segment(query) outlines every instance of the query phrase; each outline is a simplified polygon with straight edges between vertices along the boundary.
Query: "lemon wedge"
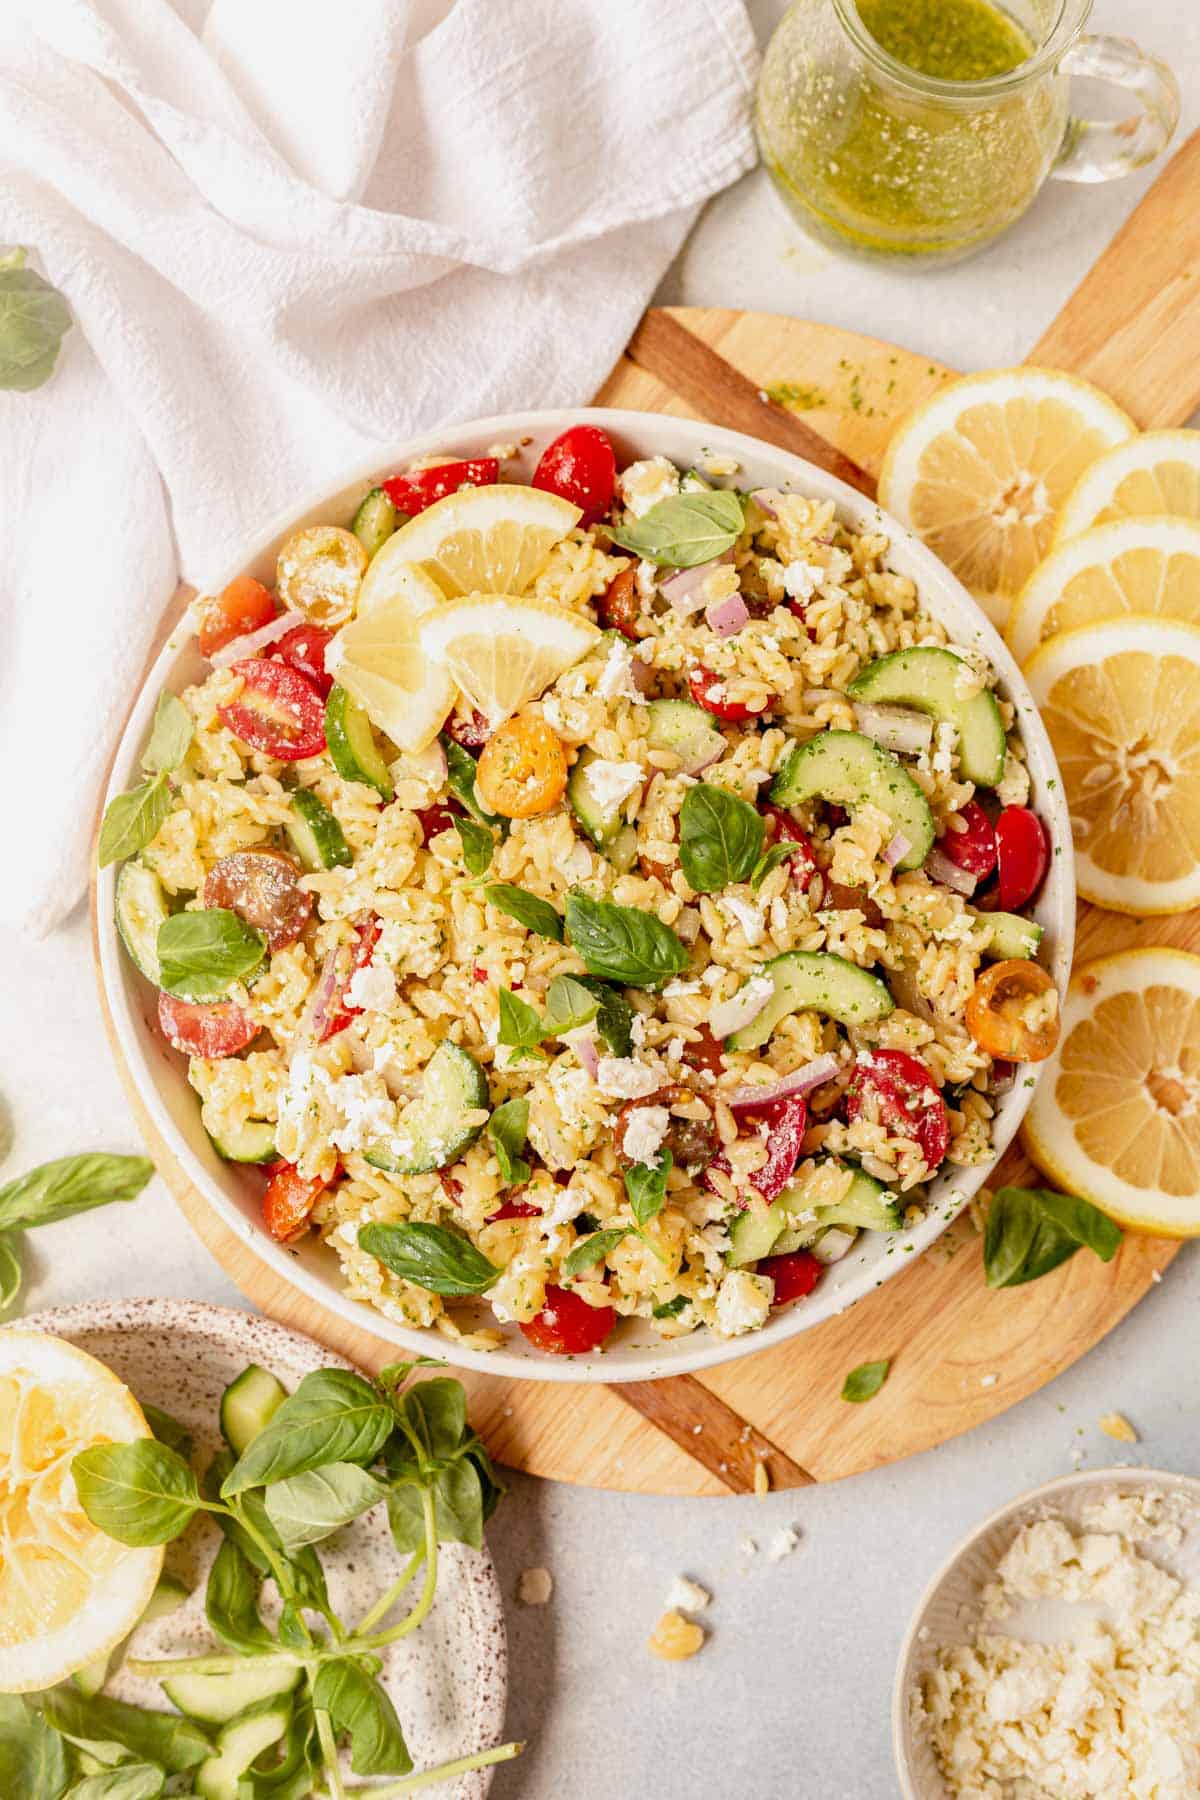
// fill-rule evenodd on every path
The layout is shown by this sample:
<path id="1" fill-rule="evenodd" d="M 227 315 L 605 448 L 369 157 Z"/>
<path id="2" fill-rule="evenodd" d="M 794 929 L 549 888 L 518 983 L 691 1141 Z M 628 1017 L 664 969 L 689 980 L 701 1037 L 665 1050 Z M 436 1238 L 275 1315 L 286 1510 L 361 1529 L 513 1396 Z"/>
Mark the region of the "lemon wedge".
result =
<path id="1" fill-rule="evenodd" d="M 163 1548 L 127 1548 L 99 1531 L 82 1512 L 71 1471 L 74 1455 L 96 1444 L 143 1439 L 152 1435 L 137 1401 L 111 1370 L 70 1343 L 35 1331 L 0 1330 L 0 1693 L 45 1689 L 107 1654 L 135 1627 L 150 1599 L 162 1568 Z"/>
<path id="2" fill-rule="evenodd" d="M 547 602 L 507 595 L 475 594 L 449 601 L 418 619 L 417 633 L 420 649 L 429 663 L 442 670 L 446 676 L 486 718 L 493 729 L 542 692 L 589 649 L 602 634 L 596 626 L 567 610 Z"/>
<path id="3" fill-rule="evenodd" d="M 1052 550 L 1023 588 L 1010 613 L 1005 634 L 1014 655 L 1022 664 L 1041 641 L 1058 633 L 1126 614 L 1169 617 L 1200 625 L 1200 522 L 1177 518 L 1121 519 L 1091 529 Z"/>
<path id="4" fill-rule="evenodd" d="M 476 593 L 523 595 L 546 565 L 553 547 L 580 521 L 581 509 L 556 495 L 520 484 L 496 484 L 477 488 L 464 488 L 438 501 L 400 528 L 385 546 L 401 560 L 418 565 L 449 598 Z"/>
<path id="5" fill-rule="evenodd" d="M 1056 530 L 1056 541 L 1063 541 L 1099 524 L 1126 517 L 1164 515 L 1200 520 L 1200 431 L 1181 429 L 1141 433 L 1105 453 L 1082 475 L 1061 508 Z"/>
<path id="6" fill-rule="evenodd" d="M 326 669 L 365 708 L 371 721 L 402 751 L 417 752 L 432 743 L 454 704 L 455 685 L 442 667 L 428 664 L 419 646 L 417 630 L 421 616 L 445 603 L 441 588 L 398 553 L 396 535 L 385 543 L 371 563 L 362 584 L 356 617 L 339 631 L 326 649 Z"/>
<path id="7" fill-rule="evenodd" d="M 1133 423 L 1108 397 L 1084 381 L 1060 372 L 1025 367 L 970 376 L 947 384 L 903 421 L 889 443 L 879 483 L 879 504 L 913 528 L 967 586 L 996 622 L 1003 623 L 1009 605 L 1051 545 L 1058 511 L 1084 470 L 1109 447 L 1133 435 Z"/>
<path id="8" fill-rule="evenodd" d="M 1024 671 L 1056 751 L 1072 821 L 1079 893 L 1104 908 L 1141 915 L 1178 912 L 1200 903 L 1200 628 L 1157 618 L 1120 617 L 1055 636 L 1035 650 Z"/>
<path id="9" fill-rule="evenodd" d="M 1072 975 L 1064 1005 L 1060 1042 L 1037 1087 L 1021 1133 L 1030 1157 L 1056 1184 L 1091 1201 L 1123 1225 L 1140 1232 L 1169 1237 L 1200 1236 L 1200 957 L 1167 946 L 1121 952 L 1080 965 Z"/>

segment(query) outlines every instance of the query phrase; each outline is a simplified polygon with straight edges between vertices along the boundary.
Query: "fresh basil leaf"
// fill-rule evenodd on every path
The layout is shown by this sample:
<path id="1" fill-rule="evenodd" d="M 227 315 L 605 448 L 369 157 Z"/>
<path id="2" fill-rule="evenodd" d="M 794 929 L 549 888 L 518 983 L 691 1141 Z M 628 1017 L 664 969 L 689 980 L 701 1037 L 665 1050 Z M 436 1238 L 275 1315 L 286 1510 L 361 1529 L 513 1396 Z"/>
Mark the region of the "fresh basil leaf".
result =
<path id="1" fill-rule="evenodd" d="M 193 736 L 193 723 L 191 715 L 182 700 L 165 690 L 158 699 L 150 738 L 141 760 L 143 770 L 150 774 L 168 774 L 182 765 Z"/>
<path id="2" fill-rule="evenodd" d="M 73 1457 L 72 1472 L 82 1508 L 93 1524 L 119 1542 L 135 1546 L 159 1545 L 175 1539 L 185 1529 L 201 1505 L 196 1479 L 190 1467 L 174 1452 L 153 1438 L 127 1443 L 98 1444 Z"/>
<path id="3" fill-rule="evenodd" d="M 487 1451 L 481 1440 L 473 1436 L 463 1453 L 464 1460 L 469 1461 L 475 1469 L 479 1481 L 482 1497 L 482 1524 L 486 1524 L 494 1512 L 506 1490 L 496 1477 L 492 1463 Z"/>
<path id="4" fill-rule="evenodd" d="M 222 1484 L 222 1496 L 227 1499 L 251 1488 L 266 1486 L 332 1463 L 350 1462 L 368 1465 L 376 1458 L 390 1434 L 394 1418 L 390 1408 L 363 1378 L 347 1370 L 321 1369 L 307 1374 L 249 1445 Z"/>
<path id="5" fill-rule="evenodd" d="M 1106 1263 L 1116 1254 L 1121 1242 L 1121 1230 L 1104 1214 L 1083 1199 L 1047 1190 L 1006 1187 L 999 1189 L 989 1207 L 984 1240 L 984 1263 L 987 1285 L 995 1289 L 1023 1285 L 1053 1271 L 1082 1247 L 1089 1248 Z"/>
<path id="6" fill-rule="evenodd" d="M 150 1402 L 140 1401 L 141 1408 L 155 1439 L 186 1461 L 190 1458 L 193 1447 L 193 1440 L 189 1431 L 170 1415 Z"/>
<path id="7" fill-rule="evenodd" d="M 356 1463 L 334 1462 L 273 1483 L 265 1492 L 265 1508 L 285 1549 L 290 1551 L 319 1541 L 360 1516 L 386 1496 L 386 1486 Z"/>
<path id="8" fill-rule="evenodd" d="M 67 1750 L 62 1738 L 41 1719 L 18 1695 L 0 1694 L 0 1793 L 29 1800 L 59 1800 L 66 1790 L 69 1779 Z"/>
<path id="9" fill-rule="evenodd" d="M 17 1299 L 22 1283 L 23 1275 L 20 1254 L 20 1234 L 14 1233 L 0 1233 L 0 1314 L 9 1310 Z"/>
<path id="10" fill-rule="evenodd" d="M 481 1548 L 483 1523 L 494 1507 L 500 1491 L 492 1477 L 490 1463 L 481 1463 L 482 1446 L 473 1446 L 472 1451 L 437 1472 L 433 1486 L 436 1536 L 439 1542 L 465 1542 L 475 1548 Z M 397 1458 L 394 1472 L 398 1479 L 388 1495 L 388 1518 L 393 1540 L 400 1554 L 411 1555 L 425 1544 L 425 1530 L 422 1497 L 424 1483 L 414 1465 Z"/>
<path id="11" fill-rule="evenodd" d="M 145 1762 L 125 1764 L 82 1779 L 69 1790 L 66 1800 L 158 1800 L 165 1786 L 166 1776 L 162 1769 Z"/>
<path id="12" fill-rule="evenodd" d="M 324 1573 L 317 1553 L 310 1545 L 290 1552 L 285 1551 L 266 1512 L 263 1490 L 251 1487 L 228 1503 L 236 1509 L 236 1516 L 218 1512 L 216 1521 L 228 1541 L 234 1544 L 260 1578 L 274 1575 L 271 1563 L 258 1539 L 266 1539 L 283 1570 L 287 1599 L 295 1606 L 309 1607 L 325 1613 L 329 1605 Z M 225 1447 L 212 1459 L 201 1481 L 202 1497 L 219 1501 L 223 1485 L 233 1468 L 236 1460 L 232 1452 Z M 278 1635 L 292 1647 L 304 1647 L 308 1640 L 303 1630 L 295 1638 L 288 1636 L 286 1619 L 281 1617 Z M 256 1535 L 245 1528 L 243 1517 Z"/>
<path id="13" fill-rule="evenodd" d="M 87 1700 L 66 1683 L 46 1693 L 41 1700 L 46 1722 L 70 1737 L 118 1743 L 138 1758 L 157 1765 L 173 1775 L 195 1767 L 214 1753 L 214 1745 L 200 1725 L 177 1714 L 147 1710 L 100 1695 Z"/>
<path id="14" fill-rule="evenodd" d="M 223 997 L 232 983 L 251 975 L 262 963 L 266 949 L 265 934 L 248 925 L 236 912 L 226 908 L 206 908 L 169 915 L 159 927 L 157 942 L 161 987 L 175 996 L 196 1002 Z"/>
<path id="15" fill-rule="evenodd" d="M 447 784 L 454 795 L 478 823 L 485 825 L 500 825 L 503 831 L 503 822 L 499 816 L 488 811 L 479 800 L 476 787 L 477 764 L 475 757 L 444 732 L 439 739 L 447 758 Z"/>
<path id="16" fill-rule="evenodd" d="M 639 1226 L 644 1226 L 659 1214 L 665 1201 L 667 1179 L 673 1160 L 671 1152 L 663 1148 L 655 1165 L 635 1164 L 625 1172 L 625 1186 L 632 1213 Z"/>
<path id="17" fill-rule="evenodd" d="M 790 840 L 780 840 L 768 847 L 755 865 L 750 877 L 751 886 L 757 892 L 769 874 L 776 868 L 804 849 L 803 844 Z"/>
<path id="18" fill-rule="evenodd" d="M 344 1658 L 323 1663 L 313 1685 L 313 1706 L 328 1715 L 337 1733 L 345 1733 L 351 1739 L 351 1768 L 355 1774 L 407 1774 L 413 1766 L 394 1707 L 386 1691 L 353 1660 Z"/>
<path id="19" fill-rule="evenodd" d="M 853 1403 L 863 1403 L 878 1393 L 886 1380 L 890 1367 L 890 1358 L 877 1361 L 865 1363 L 850 1371 L 845 1378 L 841 1392 L 841 1400 Z"/>
<path id="20" fill-rule="evenodd" d="M 634 1009 L 623 993 L 608 983 L 590 975 L 573 978 L 596 996 L 600 1004 L 596 1022 L 601 1037 L 613 1056 L 627 1058 L 633 1050 L 632 1032 Z"/>
<path id="21" fill-rule="evenodd" d="M 546 1007 L 542 1021 L 543 1036 L 561 1037 L 570 1031 L 582 1028 L 596 1019 L 600 1009 L 600 1000 L 576 978 L 564 974 L 553 977 L 547 992 Z"/>
<path id="22" fill-rule="evenodd" d="M 471 1459 L 463 1458 L 452 1463 L 438 1473 L 435 1483 L 435 1512 L 438 1543 L 461 1542 L 476 1550 L 483 1549 L 483 1496 L 478 1472 Z"/>
<path id="23" fill-rule="evenodd" d="M 640 519 L 612 531 L 613 540 L 625 549 L 660 566 L 690 568 L 714 559 L 732 549 L 744 527 L 744 507 L 738 495 L 728 489 L 676 494 L 656 503 Z"/>
<path id="24" fill-rule="evenodd" d="M 688 882 L 697 893 L 718 893 L 731 885 L 745 881 L 753 872 L 762 850 L 765 825 L 761 814 L 750 804 L 714 784 L 698 783 L 687 791 L 680 813 L 679 863 Z"/>
<path id="25" fill-rule="evenodd" d="M 104 1205 L 132 1200 L 143 1190 L 155 1171 L 148 1158 L 100 1153 L 89 1153 L 46 1162 L 0 1187 L 0 1230 L 37 1227 L 59 1221 Z"/>
<path id="26" fill-rule="evenodd" d="M 158 773 L 130 791 L 115 797 L 105 810 L 98 844 L 98 866 L 102 868 L 135 855 L 145 847 L 157 834 L 171 810 L 172 798 L 166 775 Z"/>
<path id="27" fill-rule="evenodd" d="M 653 916 L 631 908 L 593 899 L 576 889 L 567 896 L 566 919 L 570 940 L 592 975 L 624 984 L 651 988 L 678 974 L 687 966 L 688 952 L 673 930 Z"/>
<path id="28" fill-rule="evenodd" d="M 499 1020 L 497 1043 L 525 1052 L 537 1048 L 543 1035 L 541 1021 L 536 1010 L 506 988 L 500 988 L 498 998 Z"/>
<path id="29" fill-rule="evenodd" d="M 53 372 L 63 337 L 73 324 L 71 310 L 61 292 L 36 272 L 6 259 L 7 266 L 0 269 L 0 389 L 27 392 L 42 386 Z"/>
<path id="30" fill-rule="evenodd" d="M 508 1185 L 520 1185 L 529 1180 L 530 1165 L 520 1154 L 525 1146 L 529 1113 L 529 1100 L 523 1096 L 505 1101 L 493 1111 L 487 1127 L 489 1137 L 500 1168 L 501 1178 Z"/>
<path id="31" fill-rule="evenodd" d="M 406 1397 L 405 1408 L 406 1419 L 431 1458 L 440 1460 L 458 1455 L 467 1429 L 465 1392 L 460 1382 L 447 1376 L 422 1381 L 414 1385 Z"/>
<path id="32" fill-rule="evenodd" d="M 550 903 L 515 885 L 503 883 L 492 883 L 483 889 L 484 899 L 496 909 L 538 935 L 559 943 L 563 942 L 563 924 L 561 916 Z"/>
<path id="33" fill-rule="evenodd" d="M 417 1286 L 446 1297 L 483 1293 L 502 1273 L 461 1234 L 439 1225 L 411 1221 L 396 1224 L 372 1223 L 359 1230 L 358 1245 L 376 1258 L 394 1273 Z"/>
<path id="34" fill-rule="evenodd" d="M 205 1609 L 209 1625 L 216 1637 L 231 1648 L 247 1656 L 271 1647 L 275 1639 L 258 1614 L 261 1579 L 235 1542 L 227 1538 L 221 1545 L 211 1566 L 206 1587 Z"/>
<path id="35" fill-rule="evenodd" d="M 602 1230 L 578 1242 L 563 1260 L 562 1269 L 564 1275 L 570 1278 L 584 1272 L 606 1257 L 611 1250 L 629 1234 L 629 1228 L 623 1226 Z"/>
<path id="36" fill-rule="evenodd" d="M 425 1532 L 421 1483 L 414 1473 L 413 1479 L 391 1489 L 388 1495 L 387 1506 L 390 1531 L 396 1548 L 402 1556 L 411 1556 L 425 1544 Z"/>
<path id="37" fill-rule="evenodd" d="M 690 1302 L 688 1295 L 679 1294 L 669 1301 L 652 1306 L 652 1317 L 659 1319 L 665 1319 L 677 1317 Z"/>
<path id="38" fill-rule="evenodd" d="M 455 816 L 454 824 L 460 838 L 464 862 L 469 874 L 477 877 L 485 873 L 491 863 L 496 841 L 493 833 L 489 828 L 470 819 Z"/>

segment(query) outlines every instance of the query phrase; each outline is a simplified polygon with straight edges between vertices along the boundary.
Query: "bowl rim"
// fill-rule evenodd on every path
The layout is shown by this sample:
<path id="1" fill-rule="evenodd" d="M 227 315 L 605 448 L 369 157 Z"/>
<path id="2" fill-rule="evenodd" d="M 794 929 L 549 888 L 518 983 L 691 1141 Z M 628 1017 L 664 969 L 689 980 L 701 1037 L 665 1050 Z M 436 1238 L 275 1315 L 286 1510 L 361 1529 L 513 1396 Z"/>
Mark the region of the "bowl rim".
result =
<path id="1" fill-rule="evenodd" d="M 198 1158 L 170 1116 L 143 1045 L 144 1026 L 131 1000 L 113 912 L 117 864 L 93 874 L 99 981 L 129 1081 L 182 1174 L 232 1233 L 293 1287 L 346 1323 L 410 1351 L 429 1354 L 432 1340 L 443 1360 L 484 1373 L 518 1380 L 611 1384 L 691 1373 L 772 1349 L 846 1310 L 927 1249 L 967 1205 L 1012 1141 L 1048 1063 L 1032 1065 L 994 1135 L 994 1153 L 987 1164 L 955 1171 L 953 1193 L 935 1200 L 922 1220 L 905 1233 L 905 1255 L 866 1267 L 823 1305 L 783 1309 L 763 1330 L 725 1339 L 705 1330 L 663 1346 L 635 1347 L 627 1354 L 539 1358 L 510 1349 L 472 1350 L 427 1328 L 403 1325 L 350 1295 L 255 1226 Z M 818 494 L 865 529 L 866 517 L 912 565 L 923 603 L 937 616 L 959 606 L 1012 705 L 1031 766 L 1046 772 L 1039 807 L 1048 816 L 1055 851 L 1038 906 L 1048 915 L 1051 971 L 1062 995 L 1069 973 L 1076 923 L 1074 861 L 1068 811 L 1053 749 L 1027 685 L 1007 646 L 978 603 L 916 534 L 858 490 L 793 452 L 701 419 L 625 408 L 581 407 L 521 411 L 453 424 L 380 447 L 275 516 L 248 542 L 197 577 L 197 591 L 216 589 L 263 558 L 282 536 L 356 489 L 375 484 L 381 470 L 440 450 L 455 455 L 479 454 L 478 445 L 529 438 L 544 443 L 572 424 L 593 424 L 642 445 L 664 434 L 690 438 L 693 459 L 714 449 L 734 455 L 740 463 L 768 462 L 793 491 Z M 174 624 L 141 679 L 111 761 L 101 810 L 133 774 L 157 698 L 193 638 L 185 616 Z"/>
<path id="2" fill-rule="evenodd" d="M 1048 1480 L 992 1510 L 951 1549 L 928 1580 L 913 1611 L 898 1654 L 892 1692 L 891 1717 L 893 1758 L 902 1800 L 932 1800 L 915 1786 L 908 1750 L 909 1702 L 913 1679 L 912 1666 L 922 1642 L 919 1635 L 937 1595 L 966 1556 L 990 1533 L 1063 1495 L 1107 1483 L 1129 1486 L 1159 1487 L 1191 1497 L 1200 1515 L 1200 1477 L 1138 1465 L 1079 1470 Z"/>

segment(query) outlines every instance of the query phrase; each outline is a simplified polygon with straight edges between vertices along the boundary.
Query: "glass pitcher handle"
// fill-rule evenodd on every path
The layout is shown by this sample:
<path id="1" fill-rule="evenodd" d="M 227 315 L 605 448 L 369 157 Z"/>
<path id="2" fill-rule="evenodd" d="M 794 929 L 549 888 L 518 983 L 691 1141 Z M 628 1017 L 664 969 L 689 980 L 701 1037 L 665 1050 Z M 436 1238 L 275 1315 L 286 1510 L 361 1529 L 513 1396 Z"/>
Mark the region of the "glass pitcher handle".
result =
<path id="1" fill-rule="evenodd" d="M 1059 160 L 1050 172 L 1055 178 L 1084 183 L 1100 182 L 1122 176 L 1151 162 L 1166 148 L 1177 125 L 1180 112 L 1180 92 L 1176 78 L 1166 62 L 1141 50 L 1131 39 L 1106 35 L 1083 35 L 1063 56 L 1058 67 L 1066 74 L 1093 78 L 1132 92 L 1140 103 L 1138 111 L 1114 123 L 1070 116 Z"/>

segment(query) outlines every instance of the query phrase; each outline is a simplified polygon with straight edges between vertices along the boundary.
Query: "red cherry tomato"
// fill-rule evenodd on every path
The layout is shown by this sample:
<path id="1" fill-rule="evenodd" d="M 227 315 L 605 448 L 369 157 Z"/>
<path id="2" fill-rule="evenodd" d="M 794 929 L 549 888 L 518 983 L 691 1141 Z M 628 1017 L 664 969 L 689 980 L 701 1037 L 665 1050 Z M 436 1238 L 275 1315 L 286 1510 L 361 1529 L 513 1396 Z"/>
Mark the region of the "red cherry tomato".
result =
<path id="1" fill-rule="evenodd" d="M 486 1224 L 541 1216 L 542 1209 L 536 1205 L 523 1201 L 513 1199 L 504 1202 L 496 1212 L 486 1218 Z"/>
<path id="2" fill-rule="evenodd" d="M 590 526 L 606 515 L 611 507 L 615 491 L 616 465 L 612 444 L 604 431 L 592 425 L 581 425 L 570 428 L 551 443 L 543 453 L 532 480 L 533 486 L 566 499 L 582 509 L 581 526 Z"/>
<path id="3" fill-rule="evenodd" d="M 300 886 L 300 870 L 294 859 L 281 850 L 265 846 L 254 849 L 234 852 L 220 859 L 207 873 L 202 890 L 205 907 L 229 909 L 239 914 L 247 923 L 266 933 L 268 949 L 273 953 L 299 938 L 313 910 L 312 896 Z"/>
<path id="4" fill-rule="evenodd" d="M 347 988 L 355 973 L 369 964 L 381 931 L 381 922 L 373 915 L 358 927 L 358 939 L 352 954 L 348 954 L 348 947 L 342 946 L 339 977 L 326 1007 L 324 1022 L 317 1029 L 318 1042 L 325 1042 L 349 1025 L 353 1017 L 361 1013 L 362 1008 L 352 1004 L 345 998 Z"/>
<path id="5" fill-rule="evenodd" d="M 751 1126 L 751 1132 L 742 1135 L 756 1135 L 767 1144 L 767 1160 L 746 1179 L 768 1204 L 776 1199 L 792 1177 L 798 1161 L 807 1124 L 807 1104 L 803 1096 L 790 1096 L 756 1113 L 742 1113 L 740 1123 Z M 706 1167 L 703 1179 L 706 1186 L 710 1185 L 707 1179 L 709 1170 L 717 1170 L 727 1175 L 733 1172 L 727 1152 L 721 1151 Z"/>
<path id="6" fill-rule="evenodd" d="M 949 1139 L 948 1114 L 937 1083 L 920 1059 L 897 1049 L 879 1049 L 867 1054 L 856 1066 L 845 1095 L 846 1117 L 852 1122 L 862 1112 L 868 1096 L 874 1097 L 878 1119 L 891 1133 L 908 1137 L 918 1144 L 928 1168 L 936 1169 L 945 1157 Z"/>
<path id="7" fill-rule="evenodd" d="M 219 1059 L 234 1055 L 247 1047 L 258 1035 L 260 1027 L 233 1001 L 190 1003 L 163 991 L 158 996 L 158 1015 L 160 1027 L 172 1046 L 188 1055 L 208 1059 Z"/>
<path id="8" fill-rule="evenodd" d="M 334 634 L 314 624 L 302 623 L 286 633 L 275 646 L 275 651 L 290 666 L 307 679 L 322 698 L 327 698 L 334 681 L 326 671 L 325 654 Z"/>
<path id="9" fill-rule="evenodd" d="M 759 808 L 766 821 L 766 843 L 787 842 L 800 846 L 788 860 L 795 884 L 802 892 L 806 891 L 819 868 L 812 840 L 786 810 L 770 802 L 762 802 Z"/>
<path id="10" fill-rule="evenodd" d="M 743 722 L 760 717 L 769 709 L 770 701 L 755 709 L 740 702 L 731 701 L 724 697 L 727 684 L 726 679 L 699 665 L 690 671 L 688 678 L 691 695 L 696 704 L 725 722 Z"/>
<path id="11" fill-rule="evenodd" d="M 599 1347 L 615 1327 L 617 1315 L 611 1307 L 594 1308 L 572 1291 L 551 1285 L 547 1287 L 545 1306 L 532 1320 L 520 1324 L 521 1332 L 539 1349 L 558 1355 L 584 1354 Z"/>
<path id="12" fill-rule="evenodd" d="M 420 825 L 423 836 L 423 843 L 427 845 L 433 837 L 453 828 L 455 818 L 463 816 L 463 809 L 455 801 L 451 800 L 444 803 L 436 803 L 428 807 L 415 809 L 415 815 Z"/>
<path id="13" fill-rule="evenodd" d="M 995 827 L 998 850 L 998 893 L 1000 909 L 1007 911 L 1018 911 L 1035 895 L 1046 875 L 1050 853 L 1047 833 L 1040 819 L 1026 806 L 1007 806 L 1002 811 Z"/>
<path id="14" fill-rule="evenodd" d="M 685 1043 L 679 1053 L 680 1061 L 693 1071 L 707 1073 L 716 1079 L 725 1071 L 724 1042 L 716 1038 L 707 1024 L 701 1023 L 691 1028 L 696 1034 L 694 1039 Z"/>
<path id="15" fill-rule="evenodd" d="M 275 618 L 276 608 L 273 596 L 263 584 L 250 576 L 236 576 L 218 596 L 206 598 L 199 602 L 200 622 L 197 636 L 199 650 L 208 658 L 237 638 L 259 629 Z"/>
<path id="16" fill-rule="evenodd" d="M 462 747 L 476 753 L 489 741 L 492 731 L 487 719 L 478 709 L 473 708 L 469 716 L 456 712 L 452 714 L 443 727 L 446 734 Z"/>
<path id="17" fill-rule="evenodd" d="M 983 809 L 975 800 L 970 800 L 961 809 L 958 816 L 964 823 L 965 828 L 961 830 L 950 829 L 937 839 L 937 848 L 951 861 L 979 880 L 991 873 L 997 862 L 997 833 Z"/>
<path id="18" fill-rule="evenodd" d="M 383 490 L 399 510 L 410 515 L 418 514 L 435 502 L 455 492 L 464 485 L 479 486 L 496 484 L 499 476 L 499 462 L 493 456 L 471 460 L 453 461 L 423 469 L 410 471 L 392 477 L 382 483 Z"/>
<path id="19" fill-rule="evenodd" d="M 807 1296 L 816 1286 L 822 1271 L 822 1264 L 807 1251 L 801 1250 L 761 1259 L 756 1266 L 759 1274 L 770 1277 L 774 1284 L 773 1307 L 780 1307 Z"/>
<path id="20" fill-rule="evenodd" d="M 295 1166 L 281 1161 L 273 1167 L 268 1185 L 263 1196 L 263 1222 L 269 1234 L 279 1242 L 289 1242 L 307 1229 L 312 1210 L 320 1196 L 342 1172 L 339 1166 L 329 1180 L 320 1177 L 307 1179 L 300 1176 Z"/>
<path id="21" fill-rule="evenodd" d="M 296 761 L 320 754 L 325 749 L 324 706 L 319 694 L 303 676 L 288 665 L 261 658 L 250 658 L 231 664 L 231 673 L 242 678 L 243 688 L 234 702 L 218 707 L 219 717 L 235 737 L 252 748 L 280 761 Z"/>

